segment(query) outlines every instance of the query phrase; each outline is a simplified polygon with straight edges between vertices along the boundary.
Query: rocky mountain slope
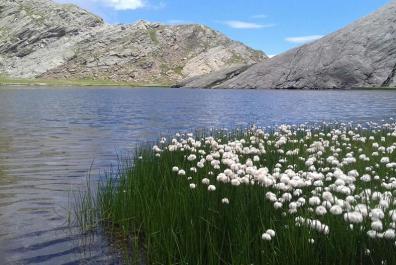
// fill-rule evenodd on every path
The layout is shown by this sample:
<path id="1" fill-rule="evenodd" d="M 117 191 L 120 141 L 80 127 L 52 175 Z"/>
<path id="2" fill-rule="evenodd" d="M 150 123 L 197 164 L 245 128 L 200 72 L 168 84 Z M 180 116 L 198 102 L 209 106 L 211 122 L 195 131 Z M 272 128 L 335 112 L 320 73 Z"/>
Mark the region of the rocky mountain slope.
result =
<path id="1" fill-rule="evenodd" d="M 396 87 L 396 0 L 388 4 L 374 13 L 353 23 L 346 27 L 321 39 L 294 49 L 263 62 L 254 65 L 239 74 L 230 75 L 229 78 L 224 78 L 224 72 L 213 73 L 209 76 L 205 76 L 180 83 L 179 86 L 194 87 L 198 84 L 202 87 L 233 88 L 303 88 L 311 89 L 365 87 Z"/>
<path id="2" fill-rule="evenodd" d="M 81 79 L 109 80 L 147 84 L 154 83 L 171 84 L 183 79 L 209 73 L 238 65 L 250 65 L 264 60 L 268 57 L 263 53 L 252 49 L 238 42 L 233 41 L 220 33 L 202 25 L 165 25 L 142 21 L 129 25 L 111 25 L 104 23 L 102 19 L 74 5 L 62 5 L 49 0 L 0 0 L 0 74 L 15 78 Z"/>

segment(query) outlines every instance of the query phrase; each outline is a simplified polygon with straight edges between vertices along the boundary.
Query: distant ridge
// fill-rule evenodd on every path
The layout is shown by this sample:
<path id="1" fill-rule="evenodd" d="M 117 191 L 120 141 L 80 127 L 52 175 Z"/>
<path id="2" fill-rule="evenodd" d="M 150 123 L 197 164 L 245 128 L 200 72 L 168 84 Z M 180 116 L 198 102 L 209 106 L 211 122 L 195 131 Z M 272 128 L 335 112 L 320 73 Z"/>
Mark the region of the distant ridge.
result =
<path id="1" fill-rule="evenodd" d="M 59 4 L 49 0 L 0 0 L 0 74 L 13 78 L 81 79 L 108 80 L 146 84 L 155 83 L 172 84 L 182 79 L 209 73 L 238 65 L 250 65 L 264 60 L 268 57 L 264 53 L 252 49 L 239 42 L 233 41 L 220 33 L 202 25 L 166 25 L 141 21 L 131 25 L 108 25 L 100 18 L 74 5 L 68 4 Z"/>

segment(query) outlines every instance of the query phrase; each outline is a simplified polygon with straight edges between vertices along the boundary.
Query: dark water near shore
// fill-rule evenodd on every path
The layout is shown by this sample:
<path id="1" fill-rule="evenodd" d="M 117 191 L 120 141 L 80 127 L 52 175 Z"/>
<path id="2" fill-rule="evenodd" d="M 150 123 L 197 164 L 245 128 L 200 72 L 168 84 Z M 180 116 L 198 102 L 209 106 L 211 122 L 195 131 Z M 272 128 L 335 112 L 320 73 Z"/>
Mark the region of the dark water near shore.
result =
<path id="1" fill-rule="evenodd" d="M 133 150 L 139 142 L 156 139 L 161 135 L 176 131 L 197 128 L 245 126 L 254 123 L 261 125 L 271 125 L 283 123 L 296 123 L 329 120 L 377 121 L 396 117 L 396 91 L 290 91 L 218 90 L 158 89 L 86 88 L 82 89 L 64 88 L 49 89 L 45 88 L 0 88 L 0 264 L 113 264 L 118 262 L 106 238 L 99 235 L 92 239 L 80 235 L 77 229 L 68 226 L 68 217 L 73 201 L 73 192 L 83 189 L 91 163 L 93 176 L 115 163 L 117 154 Z"/>

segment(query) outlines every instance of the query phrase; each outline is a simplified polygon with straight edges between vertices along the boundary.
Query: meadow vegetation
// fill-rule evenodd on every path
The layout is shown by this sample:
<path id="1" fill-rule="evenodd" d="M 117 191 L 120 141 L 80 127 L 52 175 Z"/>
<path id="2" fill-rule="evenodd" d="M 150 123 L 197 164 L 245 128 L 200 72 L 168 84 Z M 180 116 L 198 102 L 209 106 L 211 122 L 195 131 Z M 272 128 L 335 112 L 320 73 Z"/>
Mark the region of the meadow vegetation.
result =
<path id="1" fill-rule="evenodd" d="M 179 133 L 169 138 L 163 138 L 154 146 L 145 145 L 138 149 L 133 159 L 124 161 L 116 171 L 107 175 L 97 191 L 81 198 L 79 211 L 80 225 L 94 224 L 103 226 L 106 230 L 128 239 L 129 245 L 126 249 L 131 264 L 239 264 L 302 264 L 396 264 L 396 199 L 396 122 L 376 124 L 324 123 L 313 125 L 283 125 L 273 129 L 255 127 L 230 131 L 226 130 L 211 130 L 195 133 Z"/>

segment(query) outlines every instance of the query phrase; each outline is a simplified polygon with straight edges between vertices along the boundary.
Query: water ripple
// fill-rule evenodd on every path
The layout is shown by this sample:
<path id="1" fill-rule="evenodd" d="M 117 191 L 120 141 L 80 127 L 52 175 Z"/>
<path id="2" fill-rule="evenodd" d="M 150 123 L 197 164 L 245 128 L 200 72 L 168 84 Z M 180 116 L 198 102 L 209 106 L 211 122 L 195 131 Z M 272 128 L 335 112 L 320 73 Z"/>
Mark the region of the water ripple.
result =
<path id="1" fill-rule="evenodd" d="M 108 88 L 85 89 L 63 88 L 12 89 L 0 88 L 0 260 L 0 264 L 116 264 L 118 259 L 106 238 L 99 234 L 87 241 L 77 228 L 70 228 L 66 222 L 73 204 L 74 192 L 83 189 L 89 172 L 94 176 L 117 161 L 117 155 L 132 151 L 139 142 L 157 139 L 160 135 L 172 132 L 197 128 L 246 126 L 253 123 L 264 125 L 329 120 L 349 120 L 362 121 L 388 119 L 396 115 L 396 93 L 392 91 L 285 91 L 157 89 L 136 89 Z"/>

